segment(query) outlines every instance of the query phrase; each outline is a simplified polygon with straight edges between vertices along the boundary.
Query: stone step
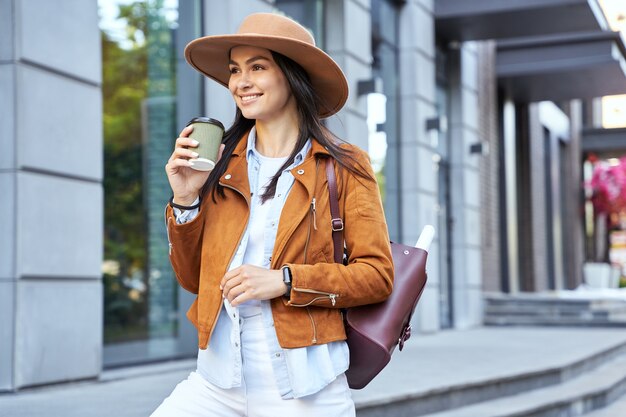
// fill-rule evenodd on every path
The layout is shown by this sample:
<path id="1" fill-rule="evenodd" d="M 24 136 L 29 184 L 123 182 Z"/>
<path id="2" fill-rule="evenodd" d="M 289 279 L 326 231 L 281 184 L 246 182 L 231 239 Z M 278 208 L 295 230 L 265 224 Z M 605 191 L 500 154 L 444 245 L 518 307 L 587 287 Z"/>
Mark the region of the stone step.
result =
<path id="1" fill-rule="evenodd" d="M 499 305 L 504 304 L 524 304 L 537 306 L 538 305 L 579 306 L 591 306 L 600 308 L 611 307 L 621 307 L 626 306 L 626 299 L 618 298 L 597 297 L 579 298 L 565 298 L 556 296 L 552 296 L 539 293 L 531 293 L 527 294 L 505 295 L 501 294 L 491 295 L 487 295 L 483 298 L 487 304 Z"/>
<path id="2" fill-rule="evenodd" d="M 586 417 L 622 417 L 626 416 L 626 394 L 624 394 L 614 402 L 606 407 L 592 412 L 584 415 Z"/>
<path id="3" fill-rule="evenodd" d="M 614 318 L 588 318 L 590 319 L 578 318 L 552 317 L 550 316 L 541 317 L 527 316 L 516 316 L 511 315 L 507 316 L 485 316 L 483 322 L 486 326 L 562 326 L 566 327 L 577 326 L 600 327 L 626 327 L 626 320 L 620 317 Z"/>
<path id="4" fill-rule="evenodd" d="M 530 392 L 548 387 L 556 387 L 565 382 L 576 380 L 580 377 L 599 368 L 603 368 L 610 362 L 612 367 L 615 360 L 626 361 L 626 342 L 569 363 L 558 366 L 551 366 L 541 369 L 533 369 L 515 374 L 507 373 L 505 368 L 499 373 L 491 377 L 481 380 L 466 381 L 420 392 L 406 393 L 386 398 L 358 398 L 357 405 L 357 417 L 415 417 L 439 412 L 446 410 L 468 407 L 472 405 Z M 478 414 L 467 414 L 468 417 L 488 417 Z M 537 346 L 537 355 L 542 349 Z M 624 372 L 626 372 L 626 363 L 624 363 Z M 475 365 L 467 364 L 468 368 Z"/>
<path id="5" fill-rule="evenodd" d="M 515 395 L 508 396 L 472 405 L 441 412 L 424 415 L 423 417 L 569 417 L 583 416 L 592 411 L 598 410 L 611 404 L 626 392 L 626 354 L 578 377 L 555 386 L 551 386 Z M 614 414 L 622 417 L 626 416 L 626 410 L 622 409 L 622 414 Z"/>
<path id="6" fill-rule="evenodd" d="M 538 298 L 534 299 L 530 298 L 526 299 L 510 298 L 493 298 L 485 297 L 485 305 L 502 306 L 514 305 L 518 306 L 537 307 L 543 306 L 558 307 L 587 308 L 593 304 L 591 300 L 580 300 L 558 299 Z"/>
<path id="7" fill-rule="evenodd" d="M 618 314 L 622 313 L 618 311 L 596 310 L 584 308 L 568 308 L 547 307 L 513 306 L 509 305 L 505 306 L 490 306 L 485 307 L 485 314 L 494 316 L 509 315 L 545 316 L 548 315 L 552 316 L 575 317 L 595 317 L 606 318 L 613 314 Z"/>
<path id="8" fill-rule="evenodd" d="M 586 301 L 582 302 L 578 301 L 550 300 L 517 300 L 513 299 L 509 300 L 493 300 L 485 299 L 485 307 L 488 308 L 533 310 L 534 309 L 540 310 L 544 309 L 553 310 L 573 311 L 588 310 L 595 311 L 626 312 L 626 302 L 620 301 L 610 301 L 602 300 Z"/>
<path id="9" fill-rule="evenodd" d="M 493 294 L 485 296 L 485 313 L 484 324 L 489 325 L 515 326 L 519 325 L 562 326 L 620 327 L 626 326 L 626 300 L 619 298 L 561 298 L 547 294 L 524 294 L 511 295 Z"/>

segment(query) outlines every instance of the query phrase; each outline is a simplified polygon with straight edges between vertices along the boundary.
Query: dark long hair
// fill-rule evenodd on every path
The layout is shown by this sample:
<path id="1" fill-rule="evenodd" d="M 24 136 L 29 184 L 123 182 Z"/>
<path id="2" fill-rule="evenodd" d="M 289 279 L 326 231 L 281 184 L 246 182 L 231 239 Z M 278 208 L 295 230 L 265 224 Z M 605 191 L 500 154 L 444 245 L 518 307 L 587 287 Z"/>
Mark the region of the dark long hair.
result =
<path id="1" fill-rule="evenodd" d="M 366 170 L 362 167 L 349 150 L 341 147 L 341 143 L 345 143 L 324 126 L 318 114 L 323 104 L 313 87 L 307 73 L 301 66 L 291 59 L 279 53 L 271 51 L 274 60 L 285 76 L 295 100 L 298 114 L 299 134 L 296 144 L 287 160 L 272 178 L 261 197 L 262 203 L 274 197 L 278 180 L 282 171 L 292 164 L 295 157 L 302 148 L 309 138 L 314 138 L 325 147 L 341 168 L 346 169 L 357 177 L 370 178 Z M 219 179 L 225 173 L 233 152 L 242 136 L 254 126 L 256 120 L 245 118 L 240 109 L 236 107 L 236 115 L 232 126 L 225 132 L 223 142 L 225 146 L 222 156 L 209 176 L 201 191 L 201 195 L 205 196 L 210 192 L 215 202 L 216 194 L 223 198 L 225 197 L 224 190 L 219 183 Z"/>

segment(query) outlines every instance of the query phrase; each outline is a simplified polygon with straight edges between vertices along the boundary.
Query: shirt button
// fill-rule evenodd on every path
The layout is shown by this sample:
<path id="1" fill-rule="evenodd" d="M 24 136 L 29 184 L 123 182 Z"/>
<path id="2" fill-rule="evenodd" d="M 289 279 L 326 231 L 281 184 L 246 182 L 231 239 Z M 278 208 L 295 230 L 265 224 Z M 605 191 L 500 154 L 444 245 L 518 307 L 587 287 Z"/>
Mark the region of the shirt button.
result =
<path id="1" fill-rule="evenodd" d="M 235 344 L 235 347 L 239 347 L 239 346 L 238 342 L 235 342 L 234 346 Z"/>
<path id="2" fill-rule="evenodd" d="M 281 356 L 281 354 L 280 353 L 276 353 L 275 355 L 277 358 Z"/>
<path id="3" fill-rule="evenodd" d="M 297 173 L 301 175 L 304 174 L 304 170 L 302 169 L 298 170 Z"/>
<path id="4" fill-rule="evenodd" d="M 275 222 L 271 222 L 271 226 L 274 227 L 276 223 Z"/>
<path id="5" fill-rule="evenodd" d="M 278 195 L 277 193 L 277 197 L 281 197 L 281 196 L 280 192 Z"/>
<path id="6" fill-rule="evenodd" d="M 233 312 L 233 317 L 236 318 L 236 314 L 234 313 Z"/>
<path id="7" fill-rule="evenodd" d="M 231 174 L 227 174 L 224 178 L 227 180 L 231 178 L 232 177 Z"/>

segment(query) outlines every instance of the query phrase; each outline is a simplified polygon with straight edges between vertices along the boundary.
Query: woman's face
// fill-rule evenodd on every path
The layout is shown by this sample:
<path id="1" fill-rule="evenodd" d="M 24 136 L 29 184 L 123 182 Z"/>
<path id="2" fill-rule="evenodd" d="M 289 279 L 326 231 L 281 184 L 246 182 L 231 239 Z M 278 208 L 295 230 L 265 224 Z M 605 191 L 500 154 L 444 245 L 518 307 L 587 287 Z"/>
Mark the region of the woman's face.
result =
<path id="1" fill-rule="evenodd" d="M 246 118 L 267 121 L 277 118 L 287 112 L 296 112 L 295 103 L 286 78 L 274 60 L 270 51 L 263 48 L 248 46 L 238 46 L 231 49 L 229 68 L 230 72 L 229 89 L 238 107 Z"/>

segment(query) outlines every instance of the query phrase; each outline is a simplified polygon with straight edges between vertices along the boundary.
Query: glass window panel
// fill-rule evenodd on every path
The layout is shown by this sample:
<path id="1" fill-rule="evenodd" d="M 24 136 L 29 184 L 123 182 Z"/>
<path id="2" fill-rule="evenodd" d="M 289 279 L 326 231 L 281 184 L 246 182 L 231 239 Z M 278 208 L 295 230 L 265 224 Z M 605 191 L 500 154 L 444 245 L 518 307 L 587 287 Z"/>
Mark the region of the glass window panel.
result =
<path id="1" fill-rule="evenodd" d="M 104 178 L 105 208 L 103 280 L 104 284 L 104 343 L 111 355 L 105 350 L 105 365 L 146 360 L 177 355 L 179 351 L 179 319 L 178 286 L 169 262 L 167 240 L 163 217 L 164 204 L 171 193 L 164 170 L 179 129 L 178 84 L 197 76 L 187 74 L 183 80 L 176 76 L 182 50 L 179 31 L 179 0 L 98 0 L 102 43 L 103 77 Z M 200 1 L 188 1 L 180 9 L 186 12 L 186 21 L 195 22 L 200 14 Z M 187 103 L 199 103 L 194 106 L 185 105 L 185 115 L 199 115 L 202 89 L 198 88 Z M 184 33 L 185 37 L 197 37 L 200 33 Z M 199 25 L 190 24 L 185 29 L 193 27 L 199 32 Z"/>

